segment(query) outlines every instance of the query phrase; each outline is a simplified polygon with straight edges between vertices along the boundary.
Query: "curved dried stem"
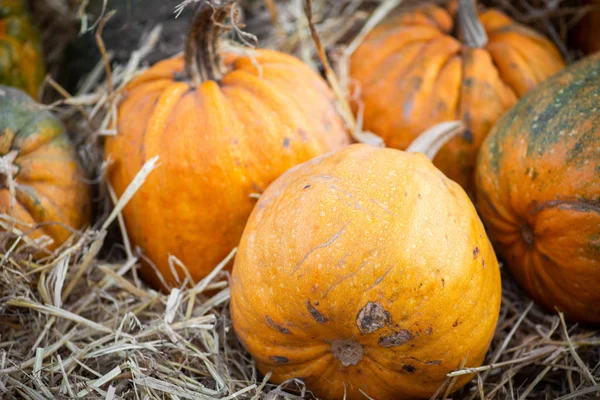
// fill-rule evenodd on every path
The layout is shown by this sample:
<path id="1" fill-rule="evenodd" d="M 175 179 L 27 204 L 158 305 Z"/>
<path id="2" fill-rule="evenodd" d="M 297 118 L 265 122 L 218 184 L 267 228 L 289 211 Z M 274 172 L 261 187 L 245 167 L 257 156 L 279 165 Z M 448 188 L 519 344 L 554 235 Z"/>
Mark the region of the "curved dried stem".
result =
<path id="1" fill-rule="evenodd" d="M 462 121 L 451 121 L 438 124 L 430 128 L 418 136 L 409 146 L 406 150 L 407 152 L 418 153 L 416 152 L 422 153 L 427 156 L 430 160 L 433 160 L 441 148 L 453 138 L 464 132 L 465 126 Z"/>
<path id="2" fill-rule="evenodd" d="M 488 41 L 487 34 L 482 24 L 477 11 L 475 0 L 459 0 L 458 17 L 458 22 L 463 35 L 465 44 L 471 48 L 481 48 L 486 46 Z"/>
<path id="3" fill-rule="evenodd" d="M 191 81 L 193 86 L 195 87 L 208 80 L 213 80 L 217 81 L 221 79 L 223 75 L 218 49 L 218 41 L 222 28 L 222 24 L 226 18 L 232 5 L 231 1 L 219 6 L 213 6 L 208 3 L 202 4 L 197 13 L 188 34 L 184 54 L 186 75 Z"/>

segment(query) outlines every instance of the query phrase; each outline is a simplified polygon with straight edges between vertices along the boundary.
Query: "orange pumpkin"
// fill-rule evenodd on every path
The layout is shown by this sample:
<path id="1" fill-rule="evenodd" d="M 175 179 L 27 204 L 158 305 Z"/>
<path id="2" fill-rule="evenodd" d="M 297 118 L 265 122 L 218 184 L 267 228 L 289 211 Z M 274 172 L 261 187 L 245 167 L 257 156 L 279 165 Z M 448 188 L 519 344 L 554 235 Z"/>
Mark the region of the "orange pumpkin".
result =
<path id="1" fill-rule="evenodd" d="M 24 90 L 33 97 L 37 99 L 39 89 L 45 77 L 45 66 L 41 44 L 40 34 L 31 20 L 23 0 L 0 0 L 0 84 L 16 87 Z"/>
<path id="2" fill-rule="evenodd" d="M 564 61 L 552 42 L 531 29 L 517 23 L 495 8 L 480 12 L 478 19 L 472 0 L 461 0 L 457 23 L 464 31 L 464 43 L 454 35 L 456 2 L 451 2 L 447 9 L 433 4 L 422 5 L 389 17 L 367 35 L 350 59 L 350 76 L 357 87 L 358 101 L 354 102 L 355 111 L 364 108 L 364 128 L 382 137 L 387 146 L 404 150 L 419 133 L 441 121 L 462 119 L 468 128 L 462 136 L 453 140 L 438 153 L 433 163 L 450 178 L 463 186 L 472 196 L 474 168 L 477 150 L 495 121 L 522 96 L 540 82 L 564 67 Z"/>
<path id="3" fill-rule="evenodd" d="M 46 251 L 53 251 L 72 235 L 72 229 L 80 229 L 90 224 L 91 214 L 91 188 L 86 182 L 74 148 L 61 123 L 55 116 L 41 107 L 25 93 L 18 89 L 0 85 L 0 155 L 2 159 L 0 165 L 0 213 L 8 215 L 9 219 L 3 219 L 1 230 L 16 228 L 31 239 L 39 239 L 43 236 L 51 237 L 52 243 L 46 247 Z M 35 255 L 40 256 L 48 253 L 36 250 Z"/>
<path id="4" fill-rule="evenodd" d="M 169 256 L 174 256 L 186 265 L 194 282 L 203 278 L 237 245 L 247 219 L 256 201 L 251 194 L 262 192 L 272 180 L 294 165 L 349 144 L 349 139 L 335 106 L 335 100 L 325 81 L 312 69 L 292 56 L 269 50 L 256 50 L 247 55 L 217 52 L 216 47 L 219 26 L 228 15 L 228 5 L 213 10 L 207 6 L 200 10 L 191 30 L 185 54 L 159 62 L 128 85 L 125 98 L 118 108 L 118 134 L 106 141 L 106 155 L 113 162 L 108 179 L 120 196 L 145 162 L 158 155 L 160 166 L 154 170 L 123 211 L 127 232 L 134 245 L 140 246 L 165 279 L 163 284 L 148 262 L 141 273 L 155 286 L 165 287 L 179 284 L 169 265 Z M 224 60 L 221 66 L 214 57 L 220 54 Z M 182 279 L 187 275 L 179 269 L 176 274 Z"/>
<path id="5" fill-rule="evenodd" d="M 478 160 L 476 177 L 478 206 L 491 237 L 515 277 L 535 300 L 554 312 L 556 306 L 571 320 L 600 323 L 600 82 L 600 52 L 573 65 L 546 81 L 526 96 L 498 122 L 482 146 Z"/>
<path id="6" fill-rule="evenodd" d="M 250 217 L 239 245 L 231 280 L 231 315 L 236 334 L 253 357 L 262 373 L 272 372 L 271 381 L 277 383 L 299 377 L 317 397 L 324 399 L 403 399 L 428 398 L 444 385 L 446 374 L 463 364 L 469 368 L 481 365 L 493 335 L 499 314 L 501 291 L 499 268 L 491 245 L 473 206 L 463 189 L 445 176 L 423 155 L 354 143 L 343 150 L 313 159 L 285 173 L 264 192 Z M 457 390 L 473 377 L 463 375 L 452 389 Z"/>

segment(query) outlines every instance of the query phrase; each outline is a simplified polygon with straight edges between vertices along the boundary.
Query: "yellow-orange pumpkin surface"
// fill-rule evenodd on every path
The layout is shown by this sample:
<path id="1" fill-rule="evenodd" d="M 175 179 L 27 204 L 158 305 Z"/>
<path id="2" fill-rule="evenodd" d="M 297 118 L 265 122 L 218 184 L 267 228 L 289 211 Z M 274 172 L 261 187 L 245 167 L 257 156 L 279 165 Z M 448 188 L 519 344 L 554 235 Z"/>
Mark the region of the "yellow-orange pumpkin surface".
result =
<path id="1" fill-rule="evenodd" d="M 200 12 L 190 35 L 186 57 L 178 56 L 158 63 L 128 85 L 125 98 L 118 108 L 118 134 L 106 141 L 106 155 L 113 163 L 108 176 L 119 197 L 146 161 L 158 155 L 160 164 L 134 196 L 123 212 L 128 234 L 134 245 L 140 246 L 164 277 L 167 285 L 178 285 L 167 260 L 171 254 L 185 264 L 195 282 L 204 277 L 237 245 L 247 219 L 256 201 L 251 195 L 261 193 L 270 182 L 294 165 L 349 144 L 349 139 L 335 106 L 335 100 L 326 83 L 315 71 L 294 57 L 274 51 L 258 49 L 248 56 L 224 53 L 224 74 L 218 78 L 215 66 L 205 59 L 214 54 L 212 38 L 204 37 L 215 35 L 218 24 L 227 14 L 225 8 L 216 9 L 214 17 L 209 7 Z M 150 266 L 145 264 L 144 276 L 156 286 L 162 285 Z M 192 52 L 200 60 L 186 59 Z M 185 273 L 179 270 L 177 275 L 183 280 Z"/>
<path id="2" fill-rule="evenodd" d="M 515 277 L 535 300 L 553 312 L 557 306 L 568 319 L 585 322 L 600 323 L 600 52 L 573 65 L 548 80 L 532 91 L 497 123 L 482 146 L 478 160 L 476 177 L 478 206 L 491 238 Z"/>
<path id="3" fill-rule="evenodd" d="M 16 87 L 25 91 L 31 96 L 37 99 L 39 89 L 45 77 L 45 66 L 40 35 L 36 27 L 32 22 L 25 5 L 25 0 L 0 0 L 0 84 Z"/>
<path id="4" fill-rule="evenodd" d="M 238 248 L 231 283 L 231 310 L 234 330 L 262 373 L 272 372 L 271 381 L 276 383 L 299 377 L 317 397 L 325 399 L 362 399 L 366 395 L 378 400 L 428 398 L 443 384 L 447 374 L 465 361 L 467 366 L 480 366 L 493 336 L 499 313 L 501 290 L 499 269 L 494 252 L 473 206 L 463 189 L 447 178 L 423 155 L 354 143 L 339 152 L 319 157 L 289 171 L 278 179 L 264 192 L 250 217 Z M 462 376 L 453 389 L 463 386 L 473 376 Z"/>
<path id="5" fill-rule="evenodd" d="M 388 147 L 404 149 L 423 131 L 442 121 L 462 119 L 468 128 L 462 136 L 454 139 L 442 149 L 434 160 L 434 164 L 450 178 L 463 186 L 472 196 L 474 166 L 478 148 L 495 121 L 530 89 L 565 66 L 564 61 L 552 42 L 531 29 L 517 23 L 497 9 L 488 9 L 478 15 L 487 36 L 487 42 L 479 36 L 467 37 L 475 43 L 469 47 L 453 34 L 455 28 L 455 2 L 451 2 L 448 8 L 432 5 L 422 5 L 389 17 L 371 31 L 353 54 L 350 61 L 350 76 L 358 88 L 358 101 L 353 105 L 357 111 L 359 102 L 364 108 L 364 128 L 382 137 Z M 465 18 L 471 18 L 469 26 L 478 23 L 474 9 L 470 17 L 465 8 Z M 460 7 L 473 7 L 473 0 L 466 0 Z"/>
<path id="6" fill-rule="evenodd" d="M 55 249 L 71 235 L 73 229 L 80 229 L 90 224 L 91 214 L 91 189 L 85 178 L 74 148 L 58 118 L 43 108 L 24 92 L 16 88 L 0 85 L 0 156 L 2 156 L 0 175 L 0 213 L 10 216 L 1 223 L 6 227 L 15 227 L 31 239 L 38 239 L 42 236 L 49 236 L 54 241 L 45 248 L 50 251 Z M 48 253 L 35 251 L 38 257 Z"/>

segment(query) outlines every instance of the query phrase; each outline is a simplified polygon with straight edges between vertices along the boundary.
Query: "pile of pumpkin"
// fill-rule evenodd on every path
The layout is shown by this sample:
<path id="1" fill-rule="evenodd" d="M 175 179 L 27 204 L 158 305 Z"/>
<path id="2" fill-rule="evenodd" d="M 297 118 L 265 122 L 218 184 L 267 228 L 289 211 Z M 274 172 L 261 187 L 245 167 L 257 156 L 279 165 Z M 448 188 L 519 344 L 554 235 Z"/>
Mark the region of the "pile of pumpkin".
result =
<path id="1" fill-rule="evenodd" d="M 454 369 L 482 365 L 498 320 L 501 300 L 500 272 L 495 250 L 527 293 L 550 312 L 562 311 L 569 321 L 600 324 L 600 52 L 568 66 L 550 40 L 493 8 L 478 12 L 472 0 L 442 6 L 426 5 L 393 13 L 369 33 L 351 57 L 352 106 L 367 130 L 381 136 L 386 148 L 353 142 L 326 81 L 298 58 L 263 48 L 243 55 L 219 51 L 219 34 L 231 4 L 200 8 L 190 30 L 184 54 L 155 64 L 125 87 L 115 123 L 118 134 L 105 140 L 109 182 L 120 197 L 143 165 L 157 155 L 160 163 L 122 211 L 129 239 L 144 252 L 146 261 L 141 271 L 149 285 L 163 290 L 200 281 L 237 246 L 231 279 L 231 313 L 236 334 L 264 374 L 270 371 L 272 383 L 299 377 L 320 398 L 428 398 L 448 382 L 446 375 Z M 43 76 L 37 35 L 19 0 L 0 0 L 0 135 L 1 211 L 9 217 L 2 226 L 32 240 L 47 236 L 54 241 L 32 255 L 39 258 L 55 250 L 76 230 L 91 225 L 91 193 L 74 149 L 58 119 L 33 101 Z M 455 391 L 473 378 L 466 374 L 453 385 Z M 172 266 L 171 255 L 187 267 Z"/>

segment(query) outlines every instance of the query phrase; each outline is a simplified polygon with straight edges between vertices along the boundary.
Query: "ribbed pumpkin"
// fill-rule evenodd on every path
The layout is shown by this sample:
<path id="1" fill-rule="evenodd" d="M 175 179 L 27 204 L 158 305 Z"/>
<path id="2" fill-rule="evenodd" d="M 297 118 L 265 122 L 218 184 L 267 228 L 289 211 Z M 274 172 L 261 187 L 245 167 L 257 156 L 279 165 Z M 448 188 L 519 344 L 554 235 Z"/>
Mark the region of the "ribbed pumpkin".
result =
<path id="1" fill-rule="evenodd" d="M 498 122 L 482 146 L 477 165 L 477 204 L 492 239 L 515 277 L 535 300 L 553 312 L 556 306 L 571 320 L 600 323 L 600 52 L 573 65 L 545 82 L 525 97 Z"/>
<path id="2" fill-rule="evenodd" d="M 145 162 L 158 155 L 160 165 L 137 192 L 123 212 L 128 234 L 133 243 L 141 248 L 164 277 L 168 286 L 179 284 L 169 265 L 169 255 L 175 256 L 186 265 L 193 280 L 201 280 L 237 245 L 247 219 L 256 202 L 251 194 L 262 192 L 270 182 L 294 165 L 349 144 L 349 139 L 335 106 L 335 100 L 325 81 L 313 70 L 296 58 L 274 51 L 260 49 L 245 55 L 218 52 L 216 42 L 220 25 L 228 14 L 229 4 L 218 8 L 202 7 L 191 29 L 185 54 L 159 62 L 128 85 L 125 98 L 118 108 L 118 135 L 106 141 L 106 155 L 113 163 L 108 178 L 120 196 Z M 148 262 L 141 272 L 155 286 L 165 287 Z M 220 68 L 215 58 L 222 54 L 223 64 Z M 179 279 L 187 276 L 178 268 Z"/>
<path id="3" fill-rule="evenodd" d="M 435 165 L 450 178 L 463 186 L 472 196 L 474 165 L 478 148 L 495 121 L 522 96 L 541 81 L 564 67 L 564 62 L 559 52 L 549 40 L 525 26 L 518 24 L 497 9 L 489 9 L 481 12 L 478 17 L 472 0 L 461 0 L 456 24 L 455 17 L 456 2 L 451 2 L 447 8 L 431 4 L 421 5 L 389 17 L 367 35 L 350 59 L 350 74 L 360 96 L 353 106 L 359 111 L 359 102 L 364 108 L 364 128 L 382 137 L 388 147 L 404 149 L 424 130 L 442 121 L 462 119 L 468 127 L 463 136 L 455 139 L 442 149 L 434 161 Z M 464 42 L 454 36 L 455 25 L 464 30 Z"/>
<path id="4" fill-rule="evenodd" d="M 45 68 L 39 32 L 33 24 L 27 11 L 23 0 L 0 0 L 0 84 L 16 87 L 25 90 L 28 94 L 37 99 L 40 86 L 45 76 Z"/>
<path id="5" fill-rule="evenodd" d="M 77 157 L 75 150 L 60 121 L 52 114 L 44 109 L 25 93 L 18 89 L 0 85 L 0 154 L 2 158 L 0 174 L 0 213 L 8 215 L 15 223 L 15 227 L 33 239 L 37 239 L 44 235 L 50 237 L 54 242 L 45 249 L 49 251 L 56 249 L 71 235 L 73 229 L 80 229 L 91 223 L 91 192 Z M 11 220 L 3 220 L 3 226 L 12 227 Z M 48 253 L 36 251 L 36 255 L 41 256 Z M 14 190 L 14 198 L 11 198 L 11 190 Z"/>
<path id="6" fill-rule="evenodd" d="M 285 173 L 264 192 L 250 217 L 238 248 L 231 283 L 231 312 L 235 332 L 263 374 L 272 371 L 271 382 L 279 383 L 292 378 L 302 379 L 316 396 L 323 399 L 403 399 L 430 398 L 444 383 L 447 374 L 461 365 L 472 367 L 481 365 L 493 335 L 499 314 L 501 291 L 499 269 L 494 252 L 473 205 L 462 188 L 447 178 L 423 155 L 354 143 L 343 150 L 316 158 Z M 473 377 L 463 375 L 452 389 L 457 390 Z"/>

